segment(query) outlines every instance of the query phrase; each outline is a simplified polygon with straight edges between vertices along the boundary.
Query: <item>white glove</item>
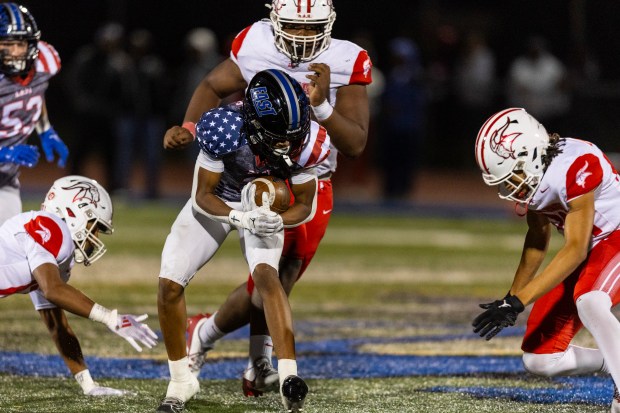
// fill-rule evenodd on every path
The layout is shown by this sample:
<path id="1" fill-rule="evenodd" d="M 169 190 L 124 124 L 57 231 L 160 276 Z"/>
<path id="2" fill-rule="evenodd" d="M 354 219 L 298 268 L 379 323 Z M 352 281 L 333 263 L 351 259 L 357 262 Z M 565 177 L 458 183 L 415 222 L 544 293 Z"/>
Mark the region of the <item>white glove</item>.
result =
<path id="1" fill-rule="evenodd" d="M 247 229 L 252 233 L 260 237 L 268 237 L 282 230 L 284 226 L 281 216 L 275 212 L 271 211 L 268 206 L 268 195 L 266 192 L 262 194 L 264 206 L 259 207 L 247 212 L 232 210 L 229 215 L 229 222 L 233 225 Z"/>
<path id="2" fill-rule="evenodd" d="M 256 186 L 254 183 L 250 182 L 242 188 L 241 195 L 242 210 L 245 212 L 248 212 L 258 208 L 255 202 Z"/>
<path id="3" fill-rule="evenodd" d="M 139 316 L 128 314 L 117 315 L 117 309 L 112 310 L 113 316 L 110 323 L 106 323 L 109 329 L 118 335 L 122 337 L 132 345 L 136 351 L 141 352 L 142 348 L 135 342 L 138 341 L 148 348 L 152 348 L 157 342 L 157 335 L 148 327 L 149 326 L 141 322 L 148 318 L 147 313 Z"/>
<path id="4" fill-rule="evenodd" d="M 108 387 L 99 386 L 96 382 L 95 384 L 96 386 L 89 391 L 84 394 L 95 397 L 104 396 L 135 396 L 136 393 L 126 390 L 121 390 Z"/>

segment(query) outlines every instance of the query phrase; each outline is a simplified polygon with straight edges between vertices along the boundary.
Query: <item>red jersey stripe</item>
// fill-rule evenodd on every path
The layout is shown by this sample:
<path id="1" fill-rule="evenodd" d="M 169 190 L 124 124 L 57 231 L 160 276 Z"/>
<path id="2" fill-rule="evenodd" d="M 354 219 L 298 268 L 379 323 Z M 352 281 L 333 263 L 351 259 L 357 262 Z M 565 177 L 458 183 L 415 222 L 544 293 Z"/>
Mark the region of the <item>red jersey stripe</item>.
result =
<path id="1" fill-rule="evenodd" d="M 233 40 L 231 48 L 231 52 L 234 56 L 236 58 L 245 38 L 251 27 L 252 26 L 248 26 L 239 33 Z"/>

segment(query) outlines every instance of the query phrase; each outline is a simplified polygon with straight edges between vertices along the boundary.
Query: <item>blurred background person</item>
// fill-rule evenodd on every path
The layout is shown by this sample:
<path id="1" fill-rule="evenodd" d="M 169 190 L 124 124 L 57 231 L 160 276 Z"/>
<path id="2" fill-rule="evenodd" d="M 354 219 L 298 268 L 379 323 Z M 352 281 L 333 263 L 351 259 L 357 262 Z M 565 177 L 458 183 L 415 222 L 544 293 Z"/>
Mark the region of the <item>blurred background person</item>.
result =
<path id="1" fill-rule="evenodd" d="M 118 190 L 122 190 L 125 194 L 129 195 L 134 162 L 136 158 L 142 160 L 143 167 L 145 198 L 150 199 L 155 199 L 159 197 L 159 186 L 163 149 L 161 142 L 165 129 L 165 116 L 168 104 L 167 97 L 169 89 L 166 73 L 166 66 L 163 59 L 154 49 L 155 43 L 153 34 L 145 29 L 136 29 L 128 35 L 128 49 L 131 60 L 131 68 L 127 75 L 131 75 L 131 81 L 126 83 L 130 94 L 129 98 L 130 110 L 120 115 L 117 125 L 120 129 L 116 136 L 119 141 L 115 143 L 116 152 L 115 174 L 118 178 Z"/>
<path id="2" fill-rule="evenodd" d="M 93 44 L 86 45 L 78 51 L 69 66 L 66 90 L 73 106 L 74 122 L 76 129 L 76 137 L 72 143 L 71 174 L 84 175 L 88 156 L 102 153 L 106 186 L 113 195 L 121 187 L 120 178 L 115 173 L 116 143 L 122 139 L 118 135 L 121 129 L 118 124 L 121 116 L 132 109 L 131 74 L 131 59 L 123 49 L 124 27 L 118 23 L 112 22 L 103 25 L 96 31 Z"/>
<path id="3" fill-rule="evenodd" d="M 496 106 L 497 102 L 497 82 L 495 54 L 488 44 L 484 34 L 477 31 L 471 31 L 465 35 L 461 53 L 456 63 L 454 85 L 459 108 L 458 113 L 454 120 L 459 126 L 459 133 L 463 136 L 473 136 L 478 130 L 481 123 Z M 471 144 L 468 139 L 456 139 L 455 143 L 460 153 L 469 153 Z M 471 160 L 461 156 L 460 166 L 470 165 L 475 167 Z"/>
<path id="4" fill-rule="evenodd" d="M 530 36 L 526 45 L 526 53 L 515 58 L 511 63 L 508 75 L 507 94 L 508 106 L 521 107 L 525 108 L 542 123 L 551 129 L 555 129 L 563 125 L 565 119 L 568 115 L 570 110 L 570 94 L 567 69 L 563 63 L 548 51 L 547 42 L 542 36 Z"/>
<path id="5" fill-rule="evenodd" d="M 405 37 L 393 38 L 389 43 L 389 61 L 382 98 L 379 130 L 381 135 L 378 142 L 379 164 L 382 175 L 382 186 L 384 199 L 391 200 L 406 199 L 413 188 L 414 176 L 420 167 L 425 113 L 426 98 L 424 88 L 424 74 L 417 46 L 413 40 Z"/>
<path id="6" fill-rule="evenodd" d="M 186 35 L 184 41 L 185 58 L 174 77 L 175 81 L 175 89 L 172 95 L 172 101 L 170 105 L 169 115 L 171 124 L 182 123 L 185 116 L 186 109 L 195 90 L 207 73 L 220 63 L 224 58 L 219 51 L 219 47 L 218 38 L 212 30 L 204 27 L 198 27 L 189 31 Z M 186 154 L 190 159 L 194 160 L 199 153 L 199 149 L 197 145 L 191 145 Z M 157 146 L 161 147 L 161 143 Z"/>

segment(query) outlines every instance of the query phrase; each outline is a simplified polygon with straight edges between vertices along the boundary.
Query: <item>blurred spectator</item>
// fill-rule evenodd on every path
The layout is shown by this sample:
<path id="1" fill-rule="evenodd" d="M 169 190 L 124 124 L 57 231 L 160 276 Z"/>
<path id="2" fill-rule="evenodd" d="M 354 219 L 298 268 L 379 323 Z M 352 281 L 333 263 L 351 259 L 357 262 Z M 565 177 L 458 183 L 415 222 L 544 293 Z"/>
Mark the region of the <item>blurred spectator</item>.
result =
<path id="1" fill-rule="evenodd" d="M 551 130 L 559 126 L 570 110 L 570 94 L 566 66 L 547 50 L 546 41 L 542 37 L 532 36 L 528 41 L 526 54 L 518 57 L 512 63 L 509 71 L 507 97 L 509 106 L 523 107 Z"/>
<path id="2" fill-rule="evenodd" d="M 132 60 L 131 93 L 131 110 L 120 116 L 118 124 L 120 130 L 116 136 L 119 140 L 116 145 L 116 176 L 118 176 L 120 189 L 129 191 L 129 183 L 135 158 L 142 158 L 144 166 L 146 198 L 153 199 L 159 197 L 159 179 L 163 152 L 162 139 L 165 131 L 167 102 L 166 70 L 164 60 L 154 52 L 154 40 L 151 32 L 144 29 L 137 29 L 130 33 L 128 41 L 129 53 Z"/>
<path id="3" fill-rule="evenodd" d="M 196 88 L 208 72 L 209 72 L 225 58 L 219 52 L 219 47 L 218 40 L 214 32 L 208 28 L 198 27 L 189 31 L 186 35 L 184 45 L 185 49 L 185 59 L 178 72 L 174 77 L 175 81 L 175 89 L 170 107 L 170 121 L 172 124 L 176 123 L 180 125 L 184 118 L 186 109 Z M 191 159 L 195 159 L 199 151 L 198 145 L 193 145 L 186 152 Z M 161 141 L 159 147 L 163 147 Z"/>
<path id="4" fill-rule="evenodd" d="M 409 38 L 400 37 L 389 41 L 389 65 L 385 80 L 385 87 L 382 97 L 382 102 L 380 118 L 380 129 L 381 136 L 378 150 L 380 158 L 379 162 L 383 173 L 383 189 L 385 198 L 394 200 L 406 198 L 411 189 L 414 175 L 420 167 L 423 130 L 426 100 L 424 88 L 423 69 L 421 64 L 417 45 Z"/>
<path id="5" fill-rule="evenodd" d="M 112 193 L 121 187 L 119 177 L 115 175 L 115 146 L 118 139 L 118 117 L 132 107 L 131 78 L 131 60 L 122 47 L 124 36 L 124 27 L 117 23 L 107 23 L 96 30 L 93 44 L 87 45 L 80 49 L 69 66 L 66 89 L 72 101 L 77 132 L 76 141 L 71 144 L 72 151 L 71 173 L 85 175 L 85 162 L 89 155 L 101 153 L 103 156 L 107 188 Z"/>
<path id="6" fill-rule="evenodd" d="M 475 136 L 481 123 L 494 108 L 496 103 L 496 60 L 492 50 L 488 47 L 486 39 L 482 33 L 476 32 L 470 32 L 465 38 L 461 55 L 456 64 L 455 73 L 455 91 L 459 108 L 454 120 L 457 125 L 458 136 L 465 137 Z M 459 153 L 469 153 L 471 149 L 471 143 L 469 139 L 461 138 L 454 142 L 456 148 Z M 471 161 L 469 156 L 465 157 L 459 157 L 461 163 L 470 163 L 475 166 Z"/>

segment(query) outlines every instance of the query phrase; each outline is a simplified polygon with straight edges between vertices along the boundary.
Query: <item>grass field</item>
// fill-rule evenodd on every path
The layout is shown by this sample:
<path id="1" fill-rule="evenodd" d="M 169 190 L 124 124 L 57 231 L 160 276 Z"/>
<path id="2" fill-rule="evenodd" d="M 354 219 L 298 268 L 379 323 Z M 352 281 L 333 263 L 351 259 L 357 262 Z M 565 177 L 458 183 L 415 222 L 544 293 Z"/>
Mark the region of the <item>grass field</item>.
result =
<path id="1" fill-rule="evenodd" d="M 488 343 L 471 333 L 470 321 L 478 312 L 477 303 L 502 296 L 508 288 L 519 256 L 525 229 L 523 220 L 459 220 L 405 217 L 351 216 L 336 212 L 316 258 L 291 296 L 297 338 L 300 375 L 307 377 L 310 390 L 307 402 L 307 412 L 607 412 L 613 384 L 607 377 L 580 377 L 564 380 L 538 378 L 525 373 L 519 363 L 520 340 L 526 317 L 522 316 L 517 326 Z M 55 349 L 27 296 L 13 296 L 0 301 L 0 404 L 5 412 L 153 412 L 165 391 L 168 379 L 164 344 L 139 354 L 103 326 L 70 315 L 70 321 L 81 342 L 87 360 L 98 382 L 134 391 L 137 395 L 120 399 L 92 399 L 81 395 L 78 386 L 55 356 Z M 96 301 L 124 312 L 149 313 L 149 325 L 158 331 L 156 295 L 160 253 L 170 226 L 181 206 L 141 205 L 137 206 L 116 205 L 114 236 L 104 238 L 110 252 L 91 268 L 76 267 L 71 282 Z M 271 394 L 258 399 L 246 399 L 241 395 L 239 379 L 247 350 L 247 331 L 240 331 L 221 341 L 209 357 L 210 362 L 201 377 L 202 392 L 188 405 L 187 412 L 280 412 L 279 395 Z M 201 270 L 187 290 L 188 312 L 215 311 L 232 288 L 248 276 L 234 232 L 210 264 Z M 592 339 L 585 333 L 577 337 L 580 344 L 592 346 Z M 553 237 L 553 249 L 559 246 L 560 237 Z"/>

